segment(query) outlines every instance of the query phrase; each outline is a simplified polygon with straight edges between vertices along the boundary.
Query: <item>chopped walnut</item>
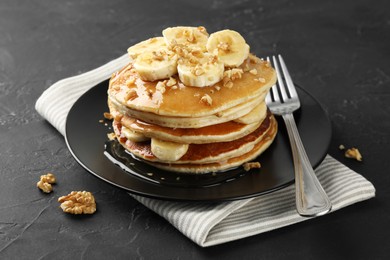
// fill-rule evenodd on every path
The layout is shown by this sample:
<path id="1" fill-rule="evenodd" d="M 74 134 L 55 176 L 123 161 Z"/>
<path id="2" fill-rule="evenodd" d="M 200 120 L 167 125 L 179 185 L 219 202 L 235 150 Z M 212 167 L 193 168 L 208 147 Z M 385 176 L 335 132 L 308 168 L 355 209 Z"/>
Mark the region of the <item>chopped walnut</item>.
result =
<path id="1" fill-rule="evenodd" d="M 168 49 L 172 51 L 172 52 L 176 54 L 180 57 L 182 58 L 186 58 L 188 55 L 190 51 L 188 47 L 182 44 L 178 44 L 175 40 L 172 40 L 168 47 Z M 179 62 L 181 62 L 184 60 L 179 59 L 178 63 Z"/>
<path id="2" fill-rule="evenodd" d="M 166 86 L 170 87 L 174 86 L 177 82 L 178 81 L 174 78 L 172 77 L 171 76 L 167 82 L 166 81 Z"/>
<path id="3" fill-rule="evenodd" d="M 196 49 L 191 51 L 191 55 L 192 55 L 198 58 L 202 58 L 204 57 L 204 53 L 199 49 Z"/>
<path id="4" fill-rule="evenodd" d="M 189 43 L 190 42 L 194 42 L 195 40 L 195 39 L 194 35 L 193 30 L 184 30 L 183 35 Z"/>
<path id="5" fill-rule="evenodd" d="M 165 93 L 166 89 L 166 86 L 164 82 L 159 81 L 156 86 L 156 90 L 162 93 Z"/>
<path id="6" fill-rule="evenodd" d="M 93 214 L 96 210 L 96 205 L 94 196 L 90 192 L 84 191 L 72 191 L 71 193 L 65 196 L 60 197 L 58 200 L 61 204 L 60 206 L 63 211 L 67 213 L 74 214 Z"/>
<path id="7" fill-rule="evenodd" d="M 136 78 L 132 76 L 128 78 L 125 83 L 126 83 L 127 86 L 130 86 L 134 84 L 136 80 Z"/>
<path id="8" fill-rule="evenodd" d="M 264 83 L 267 81 L 263 78 L 262 77 L 258 78 L 256 80 L 256 78 L 253 80 L 258 81 L 262 83 Z"/>
<path id="9" fill-rule="evenodd" d="M 242 78 L 243 70 L 238 68 L 235 68 L 231 69 L 224 71 L 223 77 L 226 78 L 227 78 L 233 81 L 236 79 L 240 79 Z"/>
<path id="10" fill-rule="evenodd" d="M 355 159 L 358 161 L 362 161 L 362 156 L 357 148 L 350 148 L 345 151 L 345 157 Z"/>
<path id="11" fill-rule="evenodd" d="M 204 33 L 202 34 L 208 35 L 206 28 L 202 26 L 198 26 L 197 28 L 199 32 Z"/>
<path id="12" fill-rule="evenodd" d="M 202 96 L 201 101 L 209 105 L 212 105 L 212 98 L 207 94 L 206 94 Z"/>
<path id="13" fill-rule="evenodd" d="M 217 48 L 225 52 L 228 52 L 230 49 L 230 47 L 228 43 L 224 42 L 220 42 L 219 44 L 218 42 Z"/>
<path id="14" fill-rule="evenodd" d="M 126 101 L 133 100 L 138 97 L 138 95 L 136 89 L 132 88 L 130 89 L 127 91 L 126 90 L 126 94 L 124 98 L 125 100 Z"/>
<path id="15" fill-rule="evenodd" d="M 261 164 L 258 162 L 247 162 L 243 164 L 244 170 L 247 171 L 248 171 L 255 168 L 261 168 Z"/>
<path id="16" fill-rule="evenodd" d="M 165 60 L 166 56 L 167 58 L 167 53 L 163 50 L 156 50 L 158 51 L 153 51 L 152 53 L 153 55 L 153 59 L 159 61 Z"/>
<path id="17" fill-rule="evenodd" d="M 42 191 L 46 193 L 50 193 L 53 189 L 51 184 L 57 183 L 56 182 L 55 176 L 51 173 L 48 173 L 48 174 L 40 176 L 40 181 L 37 182 L 37 187 L 42 190 Z"/>
<path id="18" fill-rule="evenodd" d="M 113 116 L 108 112 L 104 112 L 103 116 L 105 116 L 103 117 L 109 120 L 112 120 L 113 118 Z"/>
<path id="19" fill-rule="evenodd" d="M 188 65 L 188 63 L 191 65 L 198 65 L 199 63 L 199 59 L 195 56 L 191 54 L 188 54 L 186 57 L 185 61 Z"/>
<path id="20" fill-rule="evenodd" d="M 241 79 L 244 72 L 242 69 L 234 68 L 232 69 L 231 69 L 224 71 L 223 78 L 223 86 L 229 88 L 229 89 L 233 87 L 234 83 L 232 82 L 236 79 Z"/>
<path id="21" fill-rule="evenodd" d="M 191 68 L 191 73 L 195 75 L 195 76 L 199 76 L 205 73 L 204 69 L 198 66 L 194 66 L 196 67 Z"/>
<path id="22" fill-rule="evenodd" d="M 216 55 L 211 55 L 209 58 L 208 62 L 211 64 L 215 64 L 218 60 L 218 56 Z"/>
<path id="23" fill-rule="evenodd" d="M 192 50 L 186 50 L 185 52 L 184 50 L 185 57 L 190 63 L 194 64 L 198 64 L 199 62 L 199 58 L 198 56 L 193 54 L 194 53 L 190 51 Z M 196 51 L 195 54 L 197 53 Z"/>
<path id="24" fill-rule="evenodd" d="M 111 132 L 113 133 L 108 133 L 107 136 L 110 141 L 114 140 L 116 136 L 115 137 L 115 133 Z"/>
<path id="25" fill-rule="evenodd" d="M 177 45 L 172 47 L 171 46 L 172 51 L 173 51 L 182 58 L 187 56 L 188 52 L 186 49 L 181 47 L 182 46 Z M 184 60 L 180 59 L 178 61 L 179 63 L 183 61 Z"/>

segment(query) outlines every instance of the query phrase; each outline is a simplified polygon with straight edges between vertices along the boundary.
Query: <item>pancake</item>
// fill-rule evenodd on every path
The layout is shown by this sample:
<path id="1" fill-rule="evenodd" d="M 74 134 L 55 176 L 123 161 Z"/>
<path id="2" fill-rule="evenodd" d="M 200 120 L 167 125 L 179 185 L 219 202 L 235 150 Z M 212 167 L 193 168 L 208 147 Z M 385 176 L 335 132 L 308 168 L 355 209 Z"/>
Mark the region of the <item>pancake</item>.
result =
<path id="1" fill-rule="evenodd" d="M 251 151 L 240 156 L 234 157 L 222 162 L 217 162 L 206 164 L 173 164 L 153 163 L 152 165 L 160 169 L 178 172 L 192 174 L 200 174 L 205 173 L 214 172 L 218 174 L 223 174 L 223 171 L 235 168 L 242 165 L 246 162 L 252 161 L 262 154 L 272 143 L 277 133 L 277 124 L 275 119 L 273 117 L 272 122 L 273 122 L 272 127 L 266 134 L 261 141 L 257 143 Z"/>
<path id="2" fill-rule="evenodd" d="M 267 117 L 255 131 L 241 138 L 228 142 L 223 142 L 200 144 L 190 144 L 188 150 L 179 160 L 166 162 L 172 164 L 201 164 L 222 161 L 239 156 L 248 152 L 253 149 L 256 144 L 263 140 L 264 136 L 266 136 L 267 132 L 273 129 L 275 125 L 275 121 L 272 114 L 269 112 Z M 119 122 L 114 122 L 113 126 L 117 135 L 122 137 L 118 140 L 122 145 L 126 149 L 136 156 L 150 162 L 164 162 L 152 154 L 150 142 L 134 142 L 124 137 L 121 133 L 122 124 Z"/>
<path id="3" fill-rule="evenodd" d="M 255 159 L 263 153 L 272 143 L 277 133 L 277 124 L 275 119 L 272 115 L 271 121 L 271 125 L 267 132 L 263 136 L 261 140 L 248 152 L 238 156 L 216 162 L 203 164 L 195 164 L 191 163 L 179 164 L 169 164 L 156 162 L 144 161 L 147 163 L 157 168 L 165 170 L 183 173 L 188 174 L 201 174 L 205 173 L 214 172 L 218 174 L 223 174 L 223 171 L 237 167 L 244 163 Z"/>
<path id="4" fill-rule="evenodd" d="M 200 128 L 173 128 L 163 127 L 143 122 L 139 120 L 126 116 L 121 119 L 122 125 L 133 131 L 140 133 L 150 138 L 157 138 L 163 140 L 180 143 L 193 143 L 197 144 L 217 142 L 234 140 L 244 136 L 252 132 L 257 129 L 261 122 L 257 122 L 252 124 L 243 124 L 232 121 L 227 122 L 211 126 L 208 126 Z"/>
<path id="5" fill-rule="evenodd" d="M 142 134 L 147 137 L 152 138 L 156 138 L 168 141 L 180 143 L 197 143 L 195 144 L 229 141 L 235 140 L 252 132 L 256 129 L 266 117 L 267 111 L 265 104 L 261 103 L 255 108 L 260 107 L 260 111 L 254 108 L 256 115 L 251 117 L 255 117 L 256 121 L 251 121 L 245 115 L 242 120 L 251 122 L 247 124 L 234 121 L 229 121 L 224 123 L 198 128 L 170 128 L 148 123 L 130 116 L 121 114 L 113 108 L 111 108 L 111 112 L 121 124 L 132 131 Z"/>
<path id="6" fill-rule="evenodd" d="M 249 46 L 238 32 L 227 30 L 222 30 L 209 36 L 204 27 L 176 27 L 163 30 L 163 36 L 149 39 L 130 47 L 128 51 L 132 61 L 119 71 L 113 74 L 109 83 L 107 101 L 110 112 L 113 118 L 113 127 L 117 141 L 132 155 L 155 167 L 171 171 L 193 174 L 222 171 L 236 167 L 255 158 L 269 147 L 277 132 L 277 123 L 273 115 L 266 107 L 265 98 L 269 91 L 276 81 L 276 73 L 269 63 L 249 53 Z"/>
<path id="7" fill-rule="evenodd" d="M 108 93 L 110 99 L 130 109 L 170 117 L 202 117 L 215 115 L 219 112 L 229 109 L 246 102 L 265 95 L 276 81 L 276 73 L 269 63 L 259 59 L 254 62 L 249 61 L 247 70 L 256 70 L 258 74 L 247 73 L 243 73 L 241 78 L 234 80 L 234 84 L 232 88 L 224 87 L 222 81 L 210 86 L 199 88 L 186 86 L 175 76 L 173 77 L 177 83 L 177 88 L 167 87 L 163 93 L 155 89 L 158 81 L 151 82 L 142 80 L 134 69 L 132 62 L 121 71 L 113 75 L 110 81 Z M 201 98 L 206 95 L 210 96 L 213 104 L 209 105 L 201 102 Z M 130 92 L 131 98 L 127 99 Z"/>
<path id="8" fill-rule="evenodd" d="M 196 128 L 208 126 L 222 123 L 237 119 L 247 114 L 252 111 L 255 105 L 259 103 L 264 102 L 265 95 L 261 95 L 260 97 L 249 100 L 243 103 L 238 105 L 219 112 L 218 113 L 202 117 L 185 117 L 165 116 L 157 115 L 153 113 L 147 112 L 131 109 L 121 104 L 116 100 L 109 96 L 109 107 L 118 111 L 122 114 L 132 117 L 141 119 L 146 122 L 162 126 L 174 128 Z"/>

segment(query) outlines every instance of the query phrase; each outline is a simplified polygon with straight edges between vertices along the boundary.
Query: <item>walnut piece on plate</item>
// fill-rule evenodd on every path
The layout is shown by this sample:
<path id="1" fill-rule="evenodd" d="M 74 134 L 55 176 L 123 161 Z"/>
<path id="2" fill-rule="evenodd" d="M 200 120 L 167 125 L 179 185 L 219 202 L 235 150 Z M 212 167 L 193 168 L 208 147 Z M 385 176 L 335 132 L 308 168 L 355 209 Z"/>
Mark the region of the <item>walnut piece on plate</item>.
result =
<path id="1" fill-rule="evenodd" d="M 71 193 L 65 196 L 60 197 L 58 200 L 61 204 L 60 206 L 63 211 L 67 213 L 74 214 L 93 214 L 96 210 L 96 206 L 95 199 L 91 192 L 83 191 L 72 191 Z"/>
<path id="2" fill-rule="evenodd" d="M 261 168 L 261 166 L 260 162 L 247 162 L 243 164 L 244 170 L 247 171 L 248 171 L 255 168 Z"/>

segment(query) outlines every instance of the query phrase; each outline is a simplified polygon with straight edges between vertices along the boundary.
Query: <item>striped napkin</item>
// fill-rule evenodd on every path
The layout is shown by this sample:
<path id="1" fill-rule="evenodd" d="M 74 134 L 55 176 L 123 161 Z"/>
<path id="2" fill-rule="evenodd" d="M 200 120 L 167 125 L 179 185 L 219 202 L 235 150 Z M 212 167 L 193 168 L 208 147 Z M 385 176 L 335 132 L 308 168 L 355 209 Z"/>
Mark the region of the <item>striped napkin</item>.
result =
<path id="1" fill-rule="evenodd" d="M 174 202 L 148 198 L 132 195 L 131 196 L 164 218 L 189 238 L 199 245 L 205 247 L 219 244 L 262 233 L 309 219 L 298 215 L 295 209 L 295 197 L 294 184 L 281 190 L 254 198 L 227 202 L 214 203 L 202 202 Z M 130 62 L 126 54 L 98 68 L 80 75 L 58 81 L 47 89 L 36 102 L 36 110 L 57 129 L 60 133 L 65 134 L 65 126 L 67 114 L 72 106 L 81 95 L 100 82 L 109 78 L 111 74 Z M 316 174 L 331 200 L 333 205 L 332 212 L 357 202 L 369 199 L 375 196 L 375 189 L 372 184 L 360 175 L 345 166 L 328 155 L 316 170 Z"/>

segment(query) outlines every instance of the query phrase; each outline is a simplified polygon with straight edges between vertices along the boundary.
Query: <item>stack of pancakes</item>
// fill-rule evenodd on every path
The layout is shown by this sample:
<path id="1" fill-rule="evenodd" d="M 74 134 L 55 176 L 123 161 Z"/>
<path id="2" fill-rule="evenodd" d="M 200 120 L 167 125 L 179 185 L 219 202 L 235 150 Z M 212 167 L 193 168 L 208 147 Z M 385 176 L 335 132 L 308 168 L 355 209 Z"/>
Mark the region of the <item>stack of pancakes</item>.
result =
<path id="1" fill-rule="evenodd" d="M 140 75 L 134 60 L 130 62 L 127 66 L 113 75 L 109 83 L 108 96 L 108 103 L 110 112 L 114 119 L 113 124 L 116 138 L 123 147 L 135 156 L 156 167 L 171 171 L 187 173 L 205 173 L 222 171 L 236 167 L 254 159 L 267 149 L 274 139 L 277 132 L 277 124 L 274 117 L 267 108 L 265 102 L 265 97 L 269 90 L 276 80 L 276 73 L 269 63 L 249 54 L 240 65 L 233 68 L 225 66 L 223 77 L 220 81 L 209 86 L 195 87 L 183 83 L 178 74 L 170 75 L 168 78 L 150 81 Z"/>

